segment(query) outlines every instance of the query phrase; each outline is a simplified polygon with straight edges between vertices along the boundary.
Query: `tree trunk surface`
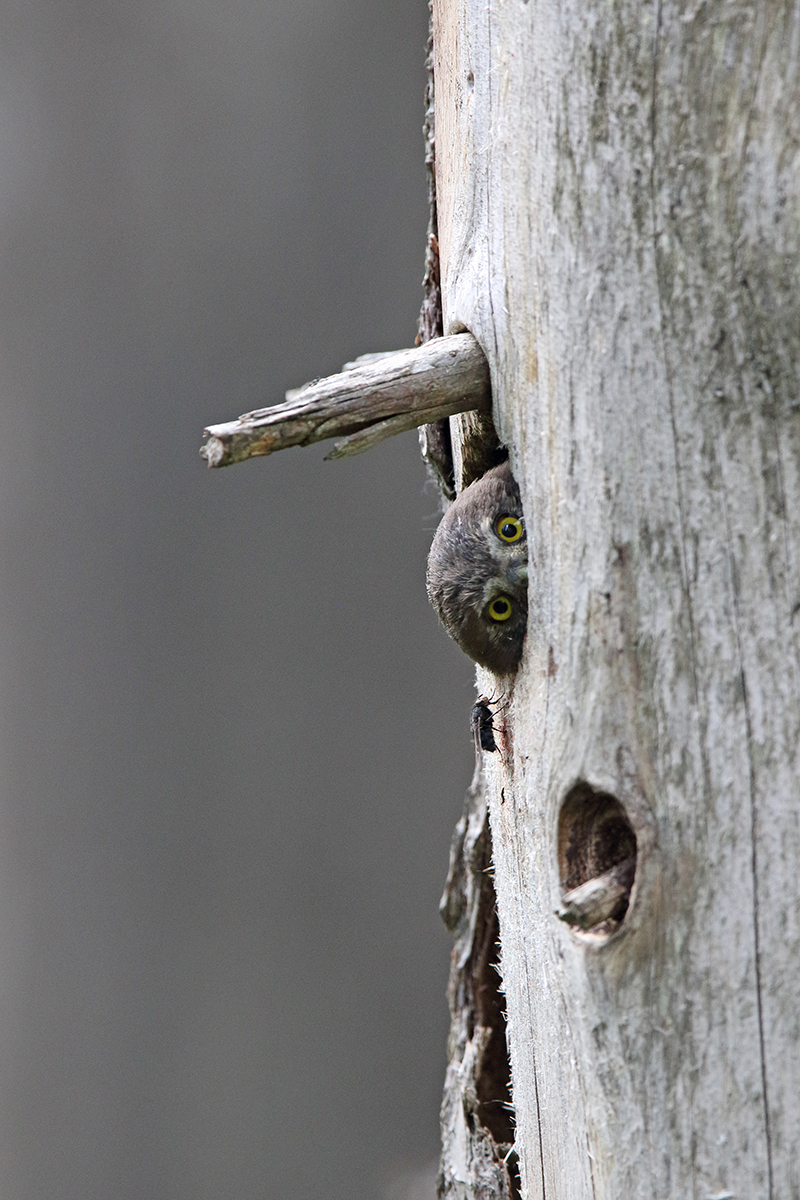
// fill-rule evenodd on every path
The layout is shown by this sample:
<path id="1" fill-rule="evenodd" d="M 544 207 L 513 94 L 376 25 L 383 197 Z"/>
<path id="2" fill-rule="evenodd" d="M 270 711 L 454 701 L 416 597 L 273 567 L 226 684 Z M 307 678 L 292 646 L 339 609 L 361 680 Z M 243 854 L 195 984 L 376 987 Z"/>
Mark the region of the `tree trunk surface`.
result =
<path id="1" fill-rule="evenodd" d="M 484 753 L 523 1196 L 551 1200 L 799 1200 L 800 1191 L 800 789 L 798 785 L 800 564 L 800 6 L 795 0 L 580 3 L 569 0 L 433 0 L 438 226 L 444 333 L 473 332 L 491 364 L 495 424 L 522 490 L 531 559 L 529 635 L 496 754 Z M 619 866 L 634 855 L 633 891 L 613 893 Z M 602 919 L 595 923 L 584 885 L 600 877 Z M 480 671 L 480 689 L 491 695 L 495 681 Z"/>

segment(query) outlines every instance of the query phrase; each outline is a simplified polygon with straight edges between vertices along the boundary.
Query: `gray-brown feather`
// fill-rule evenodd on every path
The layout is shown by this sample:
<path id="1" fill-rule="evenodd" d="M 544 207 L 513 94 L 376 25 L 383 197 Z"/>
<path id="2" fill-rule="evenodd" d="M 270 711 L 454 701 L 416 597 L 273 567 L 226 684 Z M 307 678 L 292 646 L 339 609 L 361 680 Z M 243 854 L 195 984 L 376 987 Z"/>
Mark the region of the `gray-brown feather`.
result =
<path id="1" fill-rule="evenodd" d="M 435 534 L 428 560 L 427 584 L 429 597 L 448 633 L 474 661 L 500 675 L 512 673 L 519 664 L 527 622 L 527 540 L 524 534 L 519 541 L 507 545 L 494 529 L 497 519 L 503 514 L 523 518 L 519 492 L 507 462 L 491 470 L 463 491 L 444 516 Z M 511 617 L 501 622 L 491 620 L 488 609 L 496 597 L 507 597 L 512 606 Z"/>

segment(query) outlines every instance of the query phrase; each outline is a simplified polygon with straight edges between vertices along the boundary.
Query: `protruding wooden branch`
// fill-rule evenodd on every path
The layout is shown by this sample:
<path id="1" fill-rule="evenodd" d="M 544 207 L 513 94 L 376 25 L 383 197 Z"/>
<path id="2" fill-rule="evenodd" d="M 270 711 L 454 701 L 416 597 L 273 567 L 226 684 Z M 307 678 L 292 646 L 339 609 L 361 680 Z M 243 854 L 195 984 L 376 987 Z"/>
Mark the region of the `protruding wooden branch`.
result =
<path id="1" fill-rule="evenodd" d="M 636 860 L 631 857 L 597 877 L 564 894 L 561 907 L 556 911 L 559 919 L 582 930 L 587 930 L 597 926 L 604 921 L 617 917 L 627 904 L 635 872 Z"/>
<path id="2" fill-rule="evenodd" d="M 211 467 L 221 467 L 297 445 L 307 445 L 332 437 L 340 437 L 328 459 L 358 453 L 394 434 L 464 411 L 490 409 L 491 399 L 488 364 L 477 342 L 468 332 L 439 338 L 418 347 L 379 356 L 367 355 L 339 374 L 318 380 L 286 393 L 286 403 L 245 414 L 235 421 L 206 428 L 207 443 L 199 451 Z"/>

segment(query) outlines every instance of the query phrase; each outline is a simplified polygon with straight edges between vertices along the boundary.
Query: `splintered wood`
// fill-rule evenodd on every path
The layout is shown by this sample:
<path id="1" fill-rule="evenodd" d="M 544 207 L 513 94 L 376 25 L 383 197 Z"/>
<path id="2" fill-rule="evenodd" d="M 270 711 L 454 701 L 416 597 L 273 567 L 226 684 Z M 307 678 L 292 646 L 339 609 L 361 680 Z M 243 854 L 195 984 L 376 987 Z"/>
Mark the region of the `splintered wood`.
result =
<path id="1" fill-rule="evenodd" d="M 432 340 L 420 346 L 383 355 L 365 355 L 336 375 L 316 380 L 287 393 L 285 403 L 247 413 L 234 421 L 210 426 L 204 431 L 208 439 L 200 451 L 210 467 L 222 467 L 295 446 L 303 446 L 331 438 L 339 438 L 328 458 L 357 454 L 394 435 L 463 411 L 491 409 L 491 396 L 488 366 L 480 346 L 468 332 Z"/>

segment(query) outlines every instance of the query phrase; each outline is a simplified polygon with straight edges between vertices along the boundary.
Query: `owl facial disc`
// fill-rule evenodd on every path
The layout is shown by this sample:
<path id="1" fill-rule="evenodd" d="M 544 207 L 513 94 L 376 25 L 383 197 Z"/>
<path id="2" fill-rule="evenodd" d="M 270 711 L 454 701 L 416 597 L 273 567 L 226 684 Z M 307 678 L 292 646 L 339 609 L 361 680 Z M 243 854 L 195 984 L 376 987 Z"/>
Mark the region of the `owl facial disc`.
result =
<path id="1" fill-rule="evenodd" d="M 448 633 L 474 661 L 501 676 L 514 672 L 519 664 L 527 622 L 527 539 L 518 487 L 507 462 L 495 467 L 463 491 L 442 519 L 434 537 L 428 560 L 427 585 L 429 597 Z"/>

